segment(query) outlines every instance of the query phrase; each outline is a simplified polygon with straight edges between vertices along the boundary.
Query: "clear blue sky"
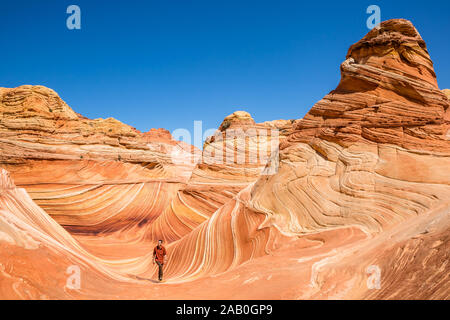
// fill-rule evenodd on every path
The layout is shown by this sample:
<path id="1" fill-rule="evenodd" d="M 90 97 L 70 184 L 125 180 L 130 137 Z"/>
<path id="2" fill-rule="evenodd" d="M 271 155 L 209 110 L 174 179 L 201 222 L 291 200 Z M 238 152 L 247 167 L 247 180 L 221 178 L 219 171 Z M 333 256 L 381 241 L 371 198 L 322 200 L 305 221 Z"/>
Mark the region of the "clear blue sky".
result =
<path id="1" fill-rule="evenodd" d="M 278 119 L 300 118 L 321 98 L 336 87 L 340 79 L 339 66 L 344 59 L 350 45 L 362 38 L 368 32 L 366 8 L 372 4 L 380 5 L 382 19 L 403 18 L 412 20 L 426 42 L 433 60 L 441 88 L 450 88 L 450 17 L 450 1 L 307 1 L 225 1 L 213 0 L 203 1 L 171 0 L 115 1 L 72 0 L 38 1 L 34 0 L 14 1 L 2 0 L 0 8 L 0 86 L 13 87 L 25 84 L 42 85 L 52 88 L 76 111 L 90 118 L 113 117 L 142 131 L 162 127 L 172 131 L 177 128 L 193 129 L 193 120 L 203 120 L 204 129 L 217 127 L 226 116 L 236 110 L 245 110 L 251 113 L 257 122 Z M 66 25 L 66 9 L 71 3 L 81 7 L 81 30 L 67 30 Z"/>

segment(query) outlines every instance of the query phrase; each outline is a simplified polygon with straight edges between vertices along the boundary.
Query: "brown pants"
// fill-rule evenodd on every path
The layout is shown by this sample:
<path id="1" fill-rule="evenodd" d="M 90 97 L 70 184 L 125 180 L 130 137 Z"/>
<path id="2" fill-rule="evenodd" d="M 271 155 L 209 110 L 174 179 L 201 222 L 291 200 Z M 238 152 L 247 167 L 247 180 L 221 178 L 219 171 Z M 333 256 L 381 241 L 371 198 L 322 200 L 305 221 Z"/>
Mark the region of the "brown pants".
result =
<path id="1" fill-rule="evenodd" d="M 155 260 L 158 266 L 159 270 L 158 274 L 158 278 L 161 282 L 163 275 L 163 264 L 160 262 Z"/>

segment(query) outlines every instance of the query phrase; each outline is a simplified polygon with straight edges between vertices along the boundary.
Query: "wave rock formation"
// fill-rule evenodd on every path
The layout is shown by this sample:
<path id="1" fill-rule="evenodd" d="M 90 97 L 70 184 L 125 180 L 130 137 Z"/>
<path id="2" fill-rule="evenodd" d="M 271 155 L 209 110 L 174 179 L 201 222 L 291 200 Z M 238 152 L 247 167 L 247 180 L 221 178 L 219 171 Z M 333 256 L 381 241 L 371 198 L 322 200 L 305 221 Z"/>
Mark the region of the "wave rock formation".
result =
<path id="1" fill-rule="evenodd" d="M 76 113 L 52 90 L 39 86 L 24 86 L 13 89 L 0 88 L 0 233 L 0 297 L 10 299 L 78 299 L 85 298 L 212 299 L 450 299 L 449 262 L 450 242 L 450 91 L 439 89 L 432 61 L 424 41 L 410 21 L 399 19 L 384 22 L 351 47 L 341 67 L 341 80 L 337 88 L 313 106 L 303 119 L 256 123 L 247 112 L 238 111 L 225 118 L 216 133 L 206 141 L 202 152 L 189 145 L 176 141 L 163 128 L 144 133 L 113 119 L 88 119 Z M 157 239 L 165 240 L 168 256 L 164 283 L 156 283 L 156 269 L 151 260 L 151 253 Z M 75 266 L 81 276 L 79 288 L 70 287 L 68 271 Z"/>

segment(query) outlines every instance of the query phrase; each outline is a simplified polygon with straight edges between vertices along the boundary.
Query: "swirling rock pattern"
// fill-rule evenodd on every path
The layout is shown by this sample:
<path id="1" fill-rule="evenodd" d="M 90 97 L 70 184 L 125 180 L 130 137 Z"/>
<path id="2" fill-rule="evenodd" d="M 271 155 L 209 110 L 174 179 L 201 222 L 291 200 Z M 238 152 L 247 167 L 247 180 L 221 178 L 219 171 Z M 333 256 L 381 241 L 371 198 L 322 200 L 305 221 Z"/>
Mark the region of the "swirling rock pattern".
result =
<path id="1" fill-rule="evenodd" d="M 24 86 L 14 89 L 0 89 L 0 165 L 11 173 L 15 184 L 6 170 L 0 171 L 0 297 L 28 299 L 92 298 L 301 299 L 448 299 L 450 295 L 449 267 L 450 207 L 450 109 L 449 92 L 438 88 L 432 62 L 423 40 L 410 21 L 399 19 L 384 22 L 351 47 L 341 67 L 342 78 L 338 87 L 315 105 L 303 119 L 273 121 L 257 124 L 247 112 L 238 111 L 225 118 L 216 133 L 206 141 L 201 155 L 194 147 L 177 143 L 165 130 L 153 130 L 145 134 L 114 120 L 89 120 L 75 113 L 51 90 L 41 87 Z M 169 260 L 165 270 L 166 284 L 155 283 L 156 269 L 151 260 L 151 249 L 158 238 L 166 240 Z M 83 280 L 78 290 L 68 289 L 66 269 L 72 265 L 79 266 Z M 275 144 L 277 153 L 268 152 Z"/>

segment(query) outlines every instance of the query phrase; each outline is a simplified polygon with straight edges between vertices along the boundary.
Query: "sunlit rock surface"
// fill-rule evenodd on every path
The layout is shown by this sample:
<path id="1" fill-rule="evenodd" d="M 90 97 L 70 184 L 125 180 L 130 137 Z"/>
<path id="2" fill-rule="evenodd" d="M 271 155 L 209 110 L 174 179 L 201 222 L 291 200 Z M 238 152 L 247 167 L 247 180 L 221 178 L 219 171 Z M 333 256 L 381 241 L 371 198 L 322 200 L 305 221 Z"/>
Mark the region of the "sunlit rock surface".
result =
<path id="1" fill-rule="evenodd" d="M 447 90 L 440 91 L 425 43 L 412 24 L 405 20 L 389 20 L 351 47 L 341 67 L 342 78 L 338 87 L 315 105 L 303 119 L 271 121 L 257 124 L 247 112 L 238 111 L 226 117 L 215 134 L 206 140 L 202 154 L 192 146 L 175 141 L 162 129 L 142 133 L 115 120 L 89 120 L 75 113 L 49 88 L 28 86 L 0 90 L 0 164 L 2 168 L 0 175 L 0 297 L 26 299 L 132 298 L 137 299 L 446 299 L 450 297 L 449 267 L 450 207 L 450 104 Z M 164 239 L 169 254 L 163 283 L 156 283 L 156 269 L 151 260 L 151 251 L 158 238 Z M 81 269 L 80 289 L 68 288 L 67 268 L 74 265 Z"/>

